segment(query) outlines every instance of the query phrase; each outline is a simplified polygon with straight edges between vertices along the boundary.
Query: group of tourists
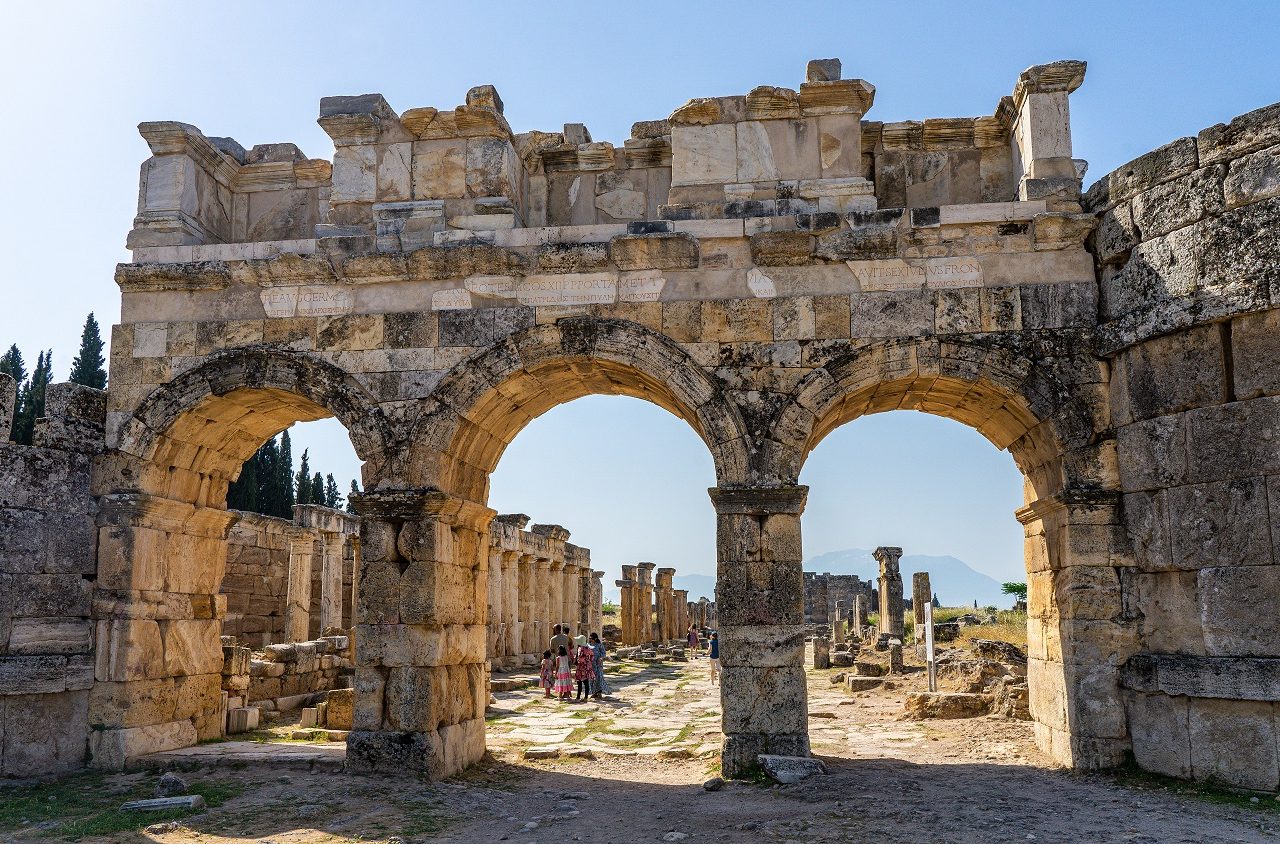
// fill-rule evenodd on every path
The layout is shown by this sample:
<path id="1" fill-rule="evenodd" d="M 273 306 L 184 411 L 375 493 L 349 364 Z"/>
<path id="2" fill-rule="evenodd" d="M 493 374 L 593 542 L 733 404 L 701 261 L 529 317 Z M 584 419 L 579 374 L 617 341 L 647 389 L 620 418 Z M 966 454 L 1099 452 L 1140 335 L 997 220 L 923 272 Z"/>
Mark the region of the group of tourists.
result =
<path id="1" fill-rule="evenodd" d="M 570 626 L 557 624 L 553 628 L 553 635 L 541 663 L 539 684 L 545 691 L 545 697 L 549 698 L 555 695 L 558 699 L 568 701 L 574 694 L 576 684 L 576 701 L 600 700 L 611 691 L 605 679 L 603 663 L 606 651 L 598 633 L 592 633 L 588 636 L 580 635 L 575 638 L 570 637 Z"/>

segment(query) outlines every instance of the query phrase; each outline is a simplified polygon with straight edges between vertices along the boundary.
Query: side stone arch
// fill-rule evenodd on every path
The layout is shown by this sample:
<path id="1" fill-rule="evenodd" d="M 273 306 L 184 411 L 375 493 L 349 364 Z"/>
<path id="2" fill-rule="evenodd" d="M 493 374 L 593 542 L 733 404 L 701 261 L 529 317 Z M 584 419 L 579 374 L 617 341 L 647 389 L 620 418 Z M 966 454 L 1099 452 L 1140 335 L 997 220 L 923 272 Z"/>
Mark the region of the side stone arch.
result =
<path id="1" fill-rule="evenodd" d="M 223 483 L 236 477 L 244 460 L 269 438 L 297 422 L 335 417 L 345 426 L 357 454 L 364 462 L 364 483 L 366 487 L 388 476 L 396 462 L 397 442 L 392 426 L 373 396 L 352 375 L 329 362 L 301 352 L 271 348 L 250 348 L 219 352 L 155 390 L 120 424 L 113 447 L 141 463 L 134 478 L 127 469 L 121 482 L 134 489 L 203 506 L 220 507 Z"/>
<path id="2" fill-rule="evenodd" d="M 1024 527 L 1029 603 L 1028 637 L 1030 700 L 1038 744 L 1060 763 L 1083 769 L 1118 765 L 1131 746 L 1120 683 L 1120 667 L 1139 649 L 1135 616 L 1123 597 L 1123 582 L 1135 565 L 1122 514 L 1107 400 L 1106 368 L 1084 350 L 1086 345 L 1025 338 L 968 342 L 922 338 L 893 340 L 865 345 L 836 356 L 802 380 L 777 415 L 774 429 L 785 477 L 796 478 L 815 446 L 834 429 L 865 414 L 909 408 L 967 423 L 1000 449 L 1009 451 L 1026 478 L 1026 504 L 1015 514 Z"/>
<path id="3" fill-rule="evenodd" d="M 454 366 L 424 402 L 410 435 L 409 470 L 416 486 L 432 486 L 477 503 L 487 499 L 488 478 L 508 444 L 531 420 L 558 405 L 588 395 L 622 395 L 651 401 L 687 422 L 703 440 L 712 455 L 719 486 L 744 484 L 748 479 L 752 452 L 741 415 L 717 382 L 678 343 L 646 327 L 625 320 L 574 317 L 520 331 Z"/>

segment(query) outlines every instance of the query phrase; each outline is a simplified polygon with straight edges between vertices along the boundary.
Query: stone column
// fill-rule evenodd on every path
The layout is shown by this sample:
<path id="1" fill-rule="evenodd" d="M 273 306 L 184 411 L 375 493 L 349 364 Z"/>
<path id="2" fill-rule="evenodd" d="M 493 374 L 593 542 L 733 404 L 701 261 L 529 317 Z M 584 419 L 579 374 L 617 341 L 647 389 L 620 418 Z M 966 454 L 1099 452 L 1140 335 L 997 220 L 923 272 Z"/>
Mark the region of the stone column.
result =
<path id="1" fill-rule="evenodd" d="M 620 613 L 620 622 L 623 629 L 622 643 L 629 646 L 639 644 L 639 612 L 637 608 L 639 600 L 638 572 L 636 566 L 624 564 L 621 568 L 623 578 L 616 583 L 622 589 Z"/>
<path id="2" fill-rule="evenodd" d="M 845 625 L 845 602 L 842 600 L 836 600 L 833 615 L 831 620 L 832 624 L 832 639 L 835 644 L 841 644 L 845 643 L 846 639 L 844 627 Z"/>
<path id="3" fill-rule="evenodd" d="M 861 639 L 865 629 L 869 624 L 869 603 L 865 595 L 857 595 L 855 598 L 855 609 L 854 618 L 856 629 L 856 636 Z"/>
<path id="4" fill-rule="evenodd" d="M 723 608 L 724 615 L 717 620 L 723 676 L 721 689 L 723 733 L 722 770 L 726 776 L 739 776 L 756 767 L 759 753 L 808 757 L 807 702 L 804 663 L 805 650 L 801 528 L 800 519 L 807 493 L 807 486 L 773 488 L 713 488 L 710 492 L 717 514 L 717 612 Z"/>
<path id="5" fill-rule="evenodd" d="M 902 640 L 904 636 L 904 616 L 903 583 L 898 564 L 902 553 L 901 547 L 880 546 L 873 553 L 880 567 L 878 583 L 879 595 L 879 619 L 878 630 L 881 635 Z"/>
<path id="6" fill-rule="evenodd" d="M 653 579 L 653 571 L 657 565 L 651 562 L 642 562 L 637 564 L 637 573 L 639 578 L 638 589 L 637 613 L 639 617 L 638 626 L 640 633 L 640 641 L 646 643 L 654 641 L 655 637 L 653 619 L 654 598 Z"/>
<path id="7" fill-rule="evenodd" d="M 119 493 L 101 498 L 97 519 L 97 594 L 92 603 L 96 659 L 77 654 L 66 658 L 66 691 L 90 690 L 88 707 L 95 728 L 88 736 L 92 767 L 121 770 L 127 759 L 143 754 L 192 745 L 222 735 L 221 691 L 223 655 L 219 636 L 227 598 L 219 593 L 226 562 L 226 538 L 237 517 L 227 511 L 136 493 Z M 86 582 L 82 599 L 87 607 L 91 593 Z"/>
<path id="8" fill-rule="evenodd" d="M 552 588 L 552 571 L 553 561 L 547 558 L 536 558 L 534 563 L 535 567 L 535 592 L 534 599 L 535 625 L 534 652 L 540 655 L 547 647 L 552 634 L 552 627 L 559 622 L 553 619 L 554 605 L 551 592 Z"/>
<path id="9" fill-rule="evenodd" d="M 342 605 L 343 569 L 345 538 L 341 533 L 323 532 L 322 537 L 321 594 L 320 609 L 320 631 L 322 635 L 327 628 L 343 628 Z"/>
<path id="10" fill-rule="evenodd" d="M 537 572 L 535 558 L 528 554 L 518 554 L 518 577 L 519 583 L 518 606 L 520 634 L 520 652 L 525 655 L 540 655 L 545 647 L 538 647 L 538 632 L 536 619 L 537 609 L 535 598 L 537 594 Z"/>
<path id="11" fill-rule="evenodd" d="M 654 590 L 655 596 L 657 638 L 661 641 L 669 641 L 673 638 L 673 604 L 672 585 L 675 569 L 666 567 L 656 569 Z"/>
<path id="12" fill-rule="evenodd" d="M 709 627 L 709 617 L 708 608 L 709 602 L 706 597 L 700 597 L 698 604 L 698 626 L 700 630 Z"/>
<path id="13" fill-rule="evenodd" d="M 676 639 L 685 640 L 690 623 L 688 608 L 688 590 L 675 590 L 673 594 L 675 609 L 675 617 Z"/>
<path id="14" fill-rule="evenodd" d="M 1069 94 L 1082 84 L 1085 73 L 1084 62 L 1067 60 L 1029 68 L 1020 75 L 1012 99 L 1015 166 L 1020 165 L 1019 199 L 1038 199 L 1053 196 L 1065 184 L 1074 183 L 1074 198 L 1078 199 L 1079 181 L 1072 158 L 1072 146 L 1069 105 Z"/>
<path id="15" fill-rule="evenodd" d="M 515 664 L 515 659 L 521 652 L 519 608 L 519 552 L 504 550 L 501 555 L 502 561 L 504 592 L 504 641 L 502 649 L 508 664 Z"/>
<path id="16" fill-rule="evenodd" d="M 351 496 L 362 521 L 361 588 L 356 609 L 355 706 L 352 730 L 347 743 L 347 764 L 351 770 L 393 773 L 419 772 L 434 780 L 451 775 L 480 759 L 484 753 L 484 709 L 487 702 L 486 641 L 488 526 L 494 511 L 434 490 L 402 490 Z"/>
<path id="17" fill-rule="evenodd" d="M 634 644 L 635 631 L 634 602 L 634 580 L 624 578 L 615 580 L 615 585 L 620 589 L 619 614 L 619 619 L 621 630 L 621 645 L 630 646 Z M 623 566 L 624 571 L 629 567 Z"/>
<path id="18" fill-rule="evenodd" d="M 501 657 L 500 644 L 503 634 L 503 588 L 500 549 L 490 544 L 486 549 L 488 557 L 488 580 L 487 597 L 488 619 L 486 634 L 488 658 L 491 663 L 499 662 Z"/>
<path id="19" fill-rule="evenodd" d="M 602 571 L 590 571 L 590 592 L 588 612 L 588 624 L 591 631 L 600 634 L 603 638 L 603 588 L 602 579 L 606 572 Z"/>
<path id="20" fill-rule="evenodd" d="M 555 625 L 567 622 L 564 606 L 565 602 L 565 563 L 561 560 L 552 559 L 549 563 L 548 581 L 549 585 L 548 604 L 545 638 L 549 640 Z"/>
<path id="21" fill-rule="evenodd" d="M 571 635 L 575 636 L 585 634 L 580 611 L 581 604 L 580 585 L 582 568 L 575 562 L 566 559 L 563 580 L 564 588 L 562 621 L 571 626 Z"/>
<path id="22" fill-rule="evenodd" d="M 913 617 L 916 643 L 924 643 L 923 627 L 925 622 L 924 609 L 925 605 L 931 601 L 932 597 L 929 574 L 925 572 L 915 572 L 912 579 Z"/>
<path id="23" fill-rule="evenodd" d="M 309 640 L 312 567 L 316 552 L 315 534 L 306 531 L 290 539 L 289 569 L 286 589 L 285 642 L 298 642 Z"/>

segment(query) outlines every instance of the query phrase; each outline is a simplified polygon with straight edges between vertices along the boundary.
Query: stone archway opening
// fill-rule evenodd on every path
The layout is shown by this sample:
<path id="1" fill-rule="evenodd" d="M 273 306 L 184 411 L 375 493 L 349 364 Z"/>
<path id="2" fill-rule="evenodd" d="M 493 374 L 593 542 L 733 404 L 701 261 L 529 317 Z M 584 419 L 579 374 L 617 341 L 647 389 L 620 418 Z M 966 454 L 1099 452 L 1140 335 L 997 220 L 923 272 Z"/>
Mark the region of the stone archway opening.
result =
<path id="1" fill-rule="evenodd" d="M 251 726 L 247 708 L 250 698 L 266 707 L 295 703 L 335 681 L 341 664 L 350 657 L 347 637 L 322 635 L 350 624 L 359 519 L 323 506 L 287 506 L 274 518 L 227 509 L 227 488 L 261 446 L 294 424 L 337 416 L 365 464 L 365 483 L 373 482 L 392 454 L 377 405 L 366 400 L 358 381 L 300 353 L 250 351 L 213 357 L 157 389 L 136 412 L 115 422 L 118 452 L 103 474 L 98 520 L 97 680 L 89 697 L 95 725 L 89 740 L 92 764 L 114 769 L 143 754 L 187 746 Z M 228 617 L 253 646 L 277 649 L 278 667 L 250 676 L 249 647 L 223 646 L 223 626 Z M 281 463 L 280 475 L 294 471 Z"/>
<path id="2" fill-rule="evenodd" d="M 1135 650 L 1133 619 L 1127 617 L 1120 598 L 1121 570 L 1126 564 L 1128 545 L 1120 519 L 1111 442 L 1095 437 L 1088 427 L 1091 379 L 1100 380 L 1093 365 L 1038 365 L 1025 358 L 1016 361 L 998 349 L 958 346 L 951 349 L 924 342 L 871 345 L 827 366 L 797 390 L 797 404 L 784 411 L 783 421 L 804 432 L 795 445 L 801 464 L 833 430 L 867 415 L 897 410 L 917 410 L 965 424 L 1011 456 L 1023 478 L 1024 503 L 1015 514 L 1023 529 L 1028 591 L 1028 676 L 1031 710 L 1037 742 L 1055 761 L 1078 768 L 1106 767 L 1120 763 L 1129 744 L 1118 674 L 1122 664 Z"/>

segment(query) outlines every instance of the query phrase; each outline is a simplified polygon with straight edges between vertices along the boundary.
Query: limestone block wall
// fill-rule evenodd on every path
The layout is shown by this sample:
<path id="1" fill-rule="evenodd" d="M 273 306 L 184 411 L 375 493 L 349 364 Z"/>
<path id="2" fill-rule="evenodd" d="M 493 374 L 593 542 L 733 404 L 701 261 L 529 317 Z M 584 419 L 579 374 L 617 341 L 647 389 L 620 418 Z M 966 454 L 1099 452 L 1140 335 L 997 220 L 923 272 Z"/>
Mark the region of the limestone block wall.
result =
<path id="1" fill-rule="evenodd" d="M 294 709 L 300 701 L 294 699 L 335 688 L 350 686 L 353 673 L 350 637 L 344 635 L 333 635 L 302 642 L 270 645 L 250 659 L 248 667 L 249 680 L 245 696 L 249 705 L 270 709 Z"/>
<path id="2" fill-rule="evenodd" d="M 1280 787 L 1280 512 L 1280 334 L 1280 104 L 1247 114 L 1160 148 L 1110 173 L 1090 190 L 1085 201 L 1101 218 L 1092 245 L 1099 266 L 1102 316 L 1099 349 L 1111 362 L 1110 401 L 1117 442 L 1125 524 L 1133 547 L 1132 566 L 1123 570 L 1124 602 L 1116 610 L 1136 617 L 1142 652 L 1125 663 L 1124 680 L 1134 755 L 1143 768 L 1270 791 Z"/>
<path id="3" fill-rule="evenodd" d="M 843 601 L 847 610 L 853 608 L 857 595 L 862 595 L 870 606 L 877 600 L 872 580 L 863 581 L 855 575 L 839 575 L 827 573 L 804 572 L 804 598 L 806 622 L 816 622 L 819 617 L 831 618 L 837 601 Z M 818 606 L 825 601 L 825 607 Z"/>
<path id="4" fill-rule="evenodd" d="M 227 613 L 223 623 L 223 634 L 233 636 L 240 642 L 255 648 L 284 641 L 290 538 L 302 532 L 291 521 L 238 511 L 238 520 L 228 536 L 227 565 L 221 590 L 227 601 Z"/>
<path id="5" fill-rule="evenodd" d="M 84 766 L 91 714 L 89 691 L 95 680 L 95 632 L 92 617 L 93 584 L 97 566 L 95 517 L 97 509 L 91 493 L 91 455 L 103 449 L 104 392 L 74 385 L 50 385 L 46 398 L 47 417 L 37 422 L 32 447 L 9 444 L 9 412 L 0 417 L 0 777 L 25 777 L 67 772 Z M 0 386 L 12 389 L 12 378 Z"/>
<path id="6" fill-rule="evenodd" d="M 227 565 L 221 590 L 227 601 L 227 613 L 223 625 L 223 632 L 254 648 L 290 641 L 286 626 L 291 548 L 299 543 L 308 543 L 309 563 L 305 567 L 310 584 L 307 590 L 307 639 L 320 637 L 323 603 L 325 599 L 324 566 L 324 546 L 315 529 L 302 525 L 298 519 L 288 520 L 240 511 L 232 511 L 238 519 L 229 532 L 227 547 Z M 358 549 L 355 542 L 342 541 L 341 578 L 336 597 L 341 606 L 341 623 L 334 625 L 347 630 L 351 622 L 353 573 Z M 354 530 L 355 520 L 343 514 L 336 516 L 351 523 L 345 529 Z"/>

